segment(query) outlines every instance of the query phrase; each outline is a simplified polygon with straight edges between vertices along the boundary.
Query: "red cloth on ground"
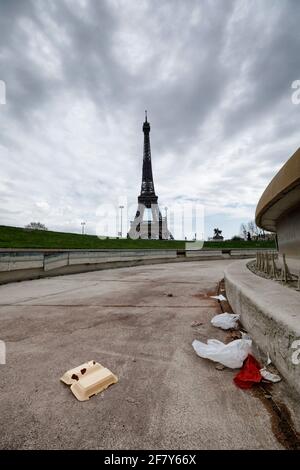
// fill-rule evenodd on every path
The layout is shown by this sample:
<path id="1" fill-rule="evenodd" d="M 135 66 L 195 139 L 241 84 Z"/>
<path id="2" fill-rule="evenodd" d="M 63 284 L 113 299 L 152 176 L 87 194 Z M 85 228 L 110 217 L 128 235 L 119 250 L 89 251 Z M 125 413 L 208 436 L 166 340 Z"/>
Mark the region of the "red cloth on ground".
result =
<path id="1" fill-rule="evenodd" d="M 238 387 L 243 389 L 247 389 L 251 388 L 254 383 L 259 383 L 262 378 L 260 371 L 261 367 L 257 360 L 250 354 L 249 354 L 244 362 L 243 366 L 239 373 L 234 377 L 234 382 Z"/>

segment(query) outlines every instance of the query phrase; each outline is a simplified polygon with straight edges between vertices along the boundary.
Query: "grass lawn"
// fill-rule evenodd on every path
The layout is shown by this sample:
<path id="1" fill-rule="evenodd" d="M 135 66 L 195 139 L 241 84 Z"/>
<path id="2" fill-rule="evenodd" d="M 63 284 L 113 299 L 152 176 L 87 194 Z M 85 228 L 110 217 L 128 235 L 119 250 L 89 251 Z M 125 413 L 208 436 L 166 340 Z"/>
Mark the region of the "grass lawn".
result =
<path id="1" fill-rule="evenodd" d="M 179 241 L 159 240 L 143 240 L 119 239 L 110 238 L 108 239 L 99 239 L 97 236 L 60 232 L 33 230 L 8 226 L 0 226 L 0 248 L 44 248 L 77 249 L 180 249 L 184 248 L 184 242 Z"/>
<path id="2" fill-rule="evenodd" d="M 184 249 L 185 245 L 185 241 L 153 240 L 142 240 L 120 239 L 100 239 L 96 236 L 70 233 L 48 231 L 32 230 L 8 226 L 0 226 L 0 248 L 42 248 L 79 249 Z M 234 248 L 238 249 L 245 248 L 275 248 L 275 242 L 260 242 L 234 241 L 229 241 L 220 242 L 205 242 L 204 249 L 230 249 Z"/>

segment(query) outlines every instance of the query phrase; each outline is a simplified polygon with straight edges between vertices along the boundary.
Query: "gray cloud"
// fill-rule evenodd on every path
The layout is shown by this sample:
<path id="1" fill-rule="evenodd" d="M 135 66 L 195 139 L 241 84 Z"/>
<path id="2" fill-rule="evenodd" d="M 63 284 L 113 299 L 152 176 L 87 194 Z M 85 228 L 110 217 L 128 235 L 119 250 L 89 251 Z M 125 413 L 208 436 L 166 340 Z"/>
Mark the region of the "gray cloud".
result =
<path id="1" fill-rule="evenodd" d="M 241 221 L 252 218 L 259 195 L 279 167 L 298 148 L 297 129 L 300 108 L 291 103 L 291 82 L 300 78 L 298 21 L 300 5 L 296 0 L 233 1 L 211 0 L 196 1 L 74 0 L 32 1 L 0 0 L 0 78 L 7 84 L 7 105 L 0 105 L 0 223 L 22 225 L 38 217 L 50 227 L 71 230 L 83 219 L 87 220 L 91 231 L 95 230 L 97 206 L 104 201 L 115 202 L 119 194 L 128 196 L 130 202 L 135 203 L 140 184 L 142 149 L 141 127 L 144 109 L 148 108 L 152 128 L 151 137 L 155 186 L 162 203 L 171 205 L 173 201 L 199 199 L 206 207 L 208 217 L 226 227 L 227 237 L 238 231 Z"/>

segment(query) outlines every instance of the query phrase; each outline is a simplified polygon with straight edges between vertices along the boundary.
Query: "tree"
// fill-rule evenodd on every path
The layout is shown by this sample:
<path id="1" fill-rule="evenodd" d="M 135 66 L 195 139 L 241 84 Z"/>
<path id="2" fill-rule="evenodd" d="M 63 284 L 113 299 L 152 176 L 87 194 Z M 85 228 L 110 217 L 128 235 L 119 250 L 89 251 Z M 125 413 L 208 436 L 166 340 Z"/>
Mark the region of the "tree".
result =
<path id="1" fill-rule="evenodd" d="M 26 225 L 25 228 L 31 230 L 42 230 L 46 231 L 48 230 L 46 226 L 43 224 L 39 222 L 30 222 L 30 224 Z"/>
<path id="2" fill-rule="evenodd" d="M 247 224 L 242 223 L 240 227 L 240 233 L 244 240 L 246 240 L 247 236 L 247 232 L 248 232 L 246 225 Z"/>
<path id="3" fill-rule="evenodd" d="M 240 228 L 240 232 L 242 236 L 243 236 L 245 240 L 250 239 L 269 239 L 271 234 L 269 233 L 271 232 L 266 232 L 258 227 L 253 219 L 247 223 L 242 223 Z M 250 238 L 248 237 L 248 233 L 250 234 Z"/>
<path id="4" fill-rule="evenodd" d="M 246 241 L 247 240 L 253 239 L 264 240 L 269 240 L 273 239 L 275 235 L 271 233 L 259 228 L 256 224 L 254 220 L 252 220 L 247 223 L 242 223 L 240 227 L 240 233 Z M 249 234 L 250 236 L 247 235 Z"/>
<path id="5" fill-rule="evenodd" d="M 256 225 L 254 221 L 252 220 L 253 221 L 249 221 L 247 225 L 248 231 L 250 233 L 250 237 L 252 238 L 256 236 L 258 232 L 258 230 Z"/>

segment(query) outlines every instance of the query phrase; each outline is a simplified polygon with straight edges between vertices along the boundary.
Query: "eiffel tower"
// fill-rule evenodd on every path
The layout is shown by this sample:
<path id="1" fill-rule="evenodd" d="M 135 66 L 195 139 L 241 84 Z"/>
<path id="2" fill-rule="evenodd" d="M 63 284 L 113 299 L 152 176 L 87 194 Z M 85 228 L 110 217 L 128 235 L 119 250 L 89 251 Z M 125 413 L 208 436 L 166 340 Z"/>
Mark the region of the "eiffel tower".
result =
<path id="1" fill-rule="evenodd" d="M 163 218 L 158 205 L 158 197 L 155 193 L 152 170 L 150 140 L 150 124 L 147 120 L 147 111 L 145 111 L 145 122 L 143 123 L 144 143 L 142 179 L 141 191 L 138 197 L 138 208 L 134 219 L 131 223 L 130 229 L 128 233 L 128 237 L 135 239 L 139 238 L 146 239 L 173 239 L 172 235 L 169 231 L 167 225 L 167 216 Z M 148 216 L 150 211 L 152 216 L 150 220 L 144 220 L 145 210 L 146 208 Z"/>

